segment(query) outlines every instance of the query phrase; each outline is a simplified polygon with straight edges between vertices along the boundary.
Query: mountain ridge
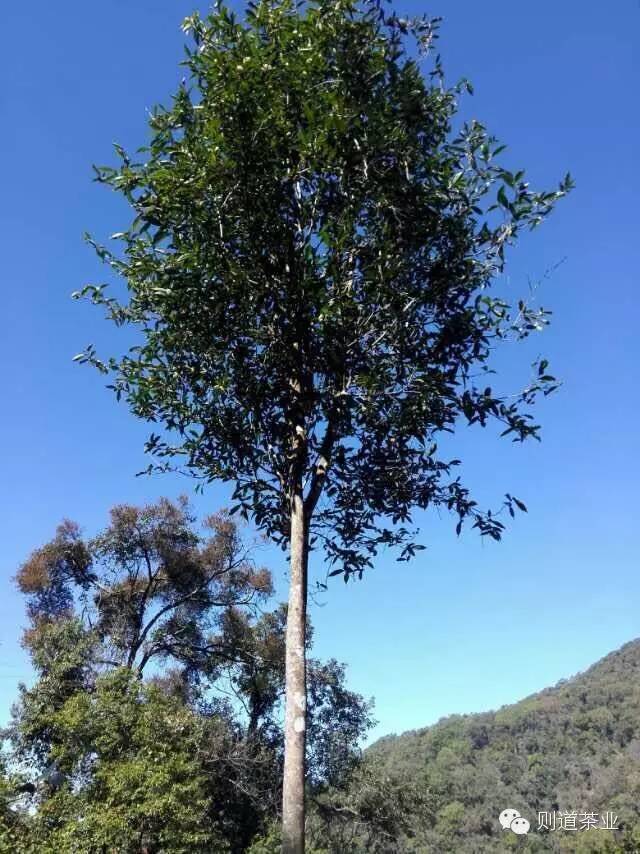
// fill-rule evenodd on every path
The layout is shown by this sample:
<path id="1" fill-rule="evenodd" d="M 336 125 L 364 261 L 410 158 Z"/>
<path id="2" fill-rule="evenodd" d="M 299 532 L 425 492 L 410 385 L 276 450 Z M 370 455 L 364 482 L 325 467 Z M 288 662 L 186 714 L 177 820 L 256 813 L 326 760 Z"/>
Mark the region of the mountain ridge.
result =
<path id="1" fill-rule="evenodd" d="M 446 716 L 430 726 L 380 738 L 366 749 L 364 761 L 383 774 L 418 788 L 426 807 L 415 814 L 409 830 L 394 851 L 475 854 L 516 849 L 525 851 L 640 852 L 640 638 L 635 638 L 575 675 L 493 711 Z M 618 819 L 618 830 L 607 830 L 604 824 L 573 831 L 562 826 L 553 830 L 539 826 L 539 815 L 577 814 L 595 813 L 600 817 L 610 814 Z M 529 819 L 531 827 L 526 837 L 502 830 L 497 818 L 505 808 L 514 808 Z"/>
<path id="2" fill-rule="evenodd" d="M 479 715 L 496 714 L 505 709 L 524 703 L 533 698 L 553 692 L 569 683 L 573 683 L 583 677 L 588 676 L 591 672 L 605 664 L 608 660 L 612 659 L 630 648 L 632 652 L 637 652 L 637 656 L 640 663 L 640 636 L 624 643 L 625 644 L 606 654 L 583 670 L 577 671 L 570 676 L 561 678 L 554 684 L 533 692 L 520 699 L 510 703 L 506 703 L 495 708 L 476 712 L 460 712 L 442 716 L 432 723 L 423 727 L 411 728 L 398 733 L 389 733 L 381 736 L 366 747 L 366 752 L 373 750 L 382 742 L 411 735 L 422 733 L 454 718 L 469 718 Z"/>

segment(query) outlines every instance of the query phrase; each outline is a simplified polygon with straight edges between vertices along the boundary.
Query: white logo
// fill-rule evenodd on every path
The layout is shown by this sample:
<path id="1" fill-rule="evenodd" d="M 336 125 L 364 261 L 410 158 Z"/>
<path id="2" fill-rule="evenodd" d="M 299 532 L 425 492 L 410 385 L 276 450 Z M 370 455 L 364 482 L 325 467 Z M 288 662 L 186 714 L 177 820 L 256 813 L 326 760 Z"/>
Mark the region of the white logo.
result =
<path id="1" fill-rule="evenodd" d="M 518 835 L 523 835 L 527 834 L 530 828 L 530 824 L 528 820 L 522 817 L 518 810 L 509 808 L 502 811 L 499 817 L 499 822 L 504 830 L 510 829 Z"/>

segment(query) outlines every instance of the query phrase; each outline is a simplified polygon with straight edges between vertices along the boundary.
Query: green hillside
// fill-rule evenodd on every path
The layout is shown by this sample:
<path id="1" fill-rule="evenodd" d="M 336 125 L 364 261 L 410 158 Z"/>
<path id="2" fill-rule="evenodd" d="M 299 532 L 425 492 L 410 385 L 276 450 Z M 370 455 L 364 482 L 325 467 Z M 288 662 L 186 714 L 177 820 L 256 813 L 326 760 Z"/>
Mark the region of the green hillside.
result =
<path id="1" fill-rule="evenodd" d="M 447 717 L 431 727 L 381 739 L 366 752 L 365 764 L 379 784 L 388 786 L 399 805 L 403 794 L 407 814 L 388 839 L 382 834 L 366 843 L 349 842 L 350 850 L 425 852 L 564 851 L 589 852 L 640 852 L 640 640 L 634 640 L 598 662 L 587 671 L 497 712 Z M 531 824 L 528 835 L 516 835 L 509 828 L 502 830 L 497 817 L 506 808 L 516 808 Z M 538 812 L 555 813 L 556 829 L 545 832 L 539 830 Z M 354 805 L 362 798 L 362 778 L 352 786 Z M 615 833 L 602 828 L 607 819 L 612 822 L 621 828 Z M 578 813 L 561 820 L 557 812 Z M 597 818 L 586 814 L 597 814 L 598 827 L 590 826 Z M 554 817 L 548 815 L 546 823 L 551 825 Z"/>

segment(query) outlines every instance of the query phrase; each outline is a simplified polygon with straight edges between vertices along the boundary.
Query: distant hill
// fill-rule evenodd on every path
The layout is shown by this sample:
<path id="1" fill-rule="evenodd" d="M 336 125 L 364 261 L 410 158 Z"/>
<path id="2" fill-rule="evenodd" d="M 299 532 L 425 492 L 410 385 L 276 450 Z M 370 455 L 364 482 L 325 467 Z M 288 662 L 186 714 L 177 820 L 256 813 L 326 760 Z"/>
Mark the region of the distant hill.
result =
<path id="1" fill-rule="evenodd" d="M 419 788 L 426 806 L 417 813 L 407 834 L 389 851 L 475 853 L 502 851 L 640 852 L 640 638 L 611 653 L 583 673 L 495 712 L 447 717 L 431 727 L 381 739 L 368 749 L 364 760 L 380 768 L 384 775 Z M 510 829 L 502 830 L 497 818 L 505 808 L 514 808 L 532 824 L 528 835 L 517 835 Z M 559 811 L 577 812 L 562 819 L 562 824 L 584 829 L 538 830 L 538 812 L 557 813 L 544 823 L 559 822 Z M 621 830 L 612 832 L 600 828 L 607 820 L 616 818 Z M 586 827 L 594 822 L 597 813 L 599 827 Z"/>

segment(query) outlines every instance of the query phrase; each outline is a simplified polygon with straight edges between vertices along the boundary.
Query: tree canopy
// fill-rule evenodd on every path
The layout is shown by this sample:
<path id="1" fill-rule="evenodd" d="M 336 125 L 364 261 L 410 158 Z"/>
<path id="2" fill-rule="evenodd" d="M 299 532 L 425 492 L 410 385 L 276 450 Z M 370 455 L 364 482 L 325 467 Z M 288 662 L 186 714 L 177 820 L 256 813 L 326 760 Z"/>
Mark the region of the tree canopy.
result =
<path id="1" fill-rule="evenodd" d="M 93 243 L 101 257 L 126 281 L 128 300 L 110 296 L 104 285 L 89 285 L 82 292 L 104 306 L 113 322 L 136 327 L 141 336 L 127 356 L 102 361 L 91 347 L 79 357 L 110 373 L 114 390 L 138 416 L 164 428 L 151 435 L 146 449 L 206 480 L 221 479 L 234 483 L 236 507 L 286 547 L 290 528 L 290 496 L 297 482 L 303 483 L 311 538 L 345 577 L 362 572 L 382 546 L 398 545 L 402 559 L 413 555 L 412 507 L 445 506 L 489 536 L 500 538 L 501 521 L 478 506 L 454 472 L 458 461 L 439 458 L 436 437 L 463 422 L 485 425 L 493 421 L 517 442 L 538 434 L 528 406 L 556 385 L 543 360 L 520 395 L 499 394 L 485 379 L 494 345 L 508 337 L 522 338 L 547 323 L 548 313 L 515 299 L 514 308 L 488 291 L 504 264 L 506 250 L 524 230 L 537 226 L 572 185 L 569 176 L 550 192 L 532 191 L 522 171 L 511 172 L 500 164 L 501 146 L 477 120 L 455 129 L 460 97 L 472 87 L 465 81 L 447 88 L 438 57 L 426 69 L 439 21 L 402 19 L 379 3 L 317 0 L 304 4 L 265 1 L 248 5 L 243 21 L 221 3 L 206 20 L 194 14 L 184 23 L 194 42 L 185 62 L 189 76 L 167 108 L 155 108 L 150 119 L 151 143 L 133 157 L 116 145 L 121 164 L 97 169 L 97 179 L 124 196 L 134 212 L 131 226 L 113 235 L 122 252 Z"/>
<path id="2" fill-rule="evenodd" d="M 208 634 L 231 607 L 259 604 L 272 592 L 270 573 L 255 566 L 238 534 L 237 526 L 223 513 L 205 519 L 204 528 L 211 535 L 204 537 L 194 527 L 195 518 L 185 498 L 176 504 L 166 500 L 140 508 L 128 505 L 113 507 L 110 523 L 101 533 L 85 542 L 77 525 L 68 521 L 61 523 L 52 542 L 35 550 L 19 571 L 17 579 L 20 590 L 28 596 L 28 608 L 35 632 L 49 629 L 49 619 L 70 614 L 76 601 L 82 603 L 83 621 L 93 641 L 101 647 L 97 660 L 105 665 L 134 667 L 141 673 L 156 659 L 170 659 L 191 667 L 216 651 Z M 53 647 L 43 643 L 41 652 L 46 655 Z"/>

